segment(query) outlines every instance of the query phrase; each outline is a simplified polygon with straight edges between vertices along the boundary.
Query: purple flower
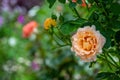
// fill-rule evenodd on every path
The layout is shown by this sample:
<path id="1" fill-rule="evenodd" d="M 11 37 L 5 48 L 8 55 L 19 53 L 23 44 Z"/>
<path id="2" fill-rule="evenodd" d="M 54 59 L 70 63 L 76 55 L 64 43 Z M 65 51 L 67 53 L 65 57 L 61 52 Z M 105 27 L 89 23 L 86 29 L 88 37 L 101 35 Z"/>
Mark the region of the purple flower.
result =
<path id="1" fill-rule="evenodd" d="M 35 71 L 36 71 L 40 70 L 40 66 L 37 62 L 33 61 L 31 65 L 32 69 Z"/>
<path id="2" fill-rule="evenodd" d="M 18 22 L 22 24 L 24 23 L 25 19 L 23 15 L 19 15 L 17 19 Z"/>
<path id="3" fill-rule="evenodd" d="M 4 19 L 1 15 L 0 18 L 0 26 L 4 23 Z"/>

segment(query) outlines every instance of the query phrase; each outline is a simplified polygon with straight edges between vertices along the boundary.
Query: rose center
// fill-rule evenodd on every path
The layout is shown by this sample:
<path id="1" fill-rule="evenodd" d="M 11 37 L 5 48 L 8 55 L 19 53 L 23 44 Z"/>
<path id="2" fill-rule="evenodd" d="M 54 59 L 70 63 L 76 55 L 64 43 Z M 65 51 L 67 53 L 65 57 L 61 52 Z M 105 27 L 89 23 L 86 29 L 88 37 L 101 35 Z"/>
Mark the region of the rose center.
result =
<path id="1" fill-rule="evenodd" d="M 89 51 L 91 50 L 92 46 L 89 42 L 84 41 L 82 47 L 83 45 L 83 49 Z"/>
<path id="2" fill-rule="evenodd" d="M 79 43 L 78 41 L 80 48 L 81 48 L 86 51 L 90 51 L 94 48 L 96 48 L 97 41 L 96 40 L 95 35 L 94 37 L 93 33 L 89 32 L 83 32 L 85 33 L 81 33 L 81 35 L 79 37 Z"/>

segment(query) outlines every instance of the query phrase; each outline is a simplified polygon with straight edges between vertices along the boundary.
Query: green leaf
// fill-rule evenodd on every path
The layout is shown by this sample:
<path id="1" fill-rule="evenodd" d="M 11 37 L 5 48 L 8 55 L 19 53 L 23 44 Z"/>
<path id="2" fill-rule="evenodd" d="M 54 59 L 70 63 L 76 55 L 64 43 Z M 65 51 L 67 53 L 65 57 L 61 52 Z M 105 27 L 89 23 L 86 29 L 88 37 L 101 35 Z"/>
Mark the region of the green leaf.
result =
<path id="1" fill-rule="evenodd" d="M 5 27 L 0 28 L 0 38 L 5 37 L 6 35 L 6 37 L 10 36 L 12 32 L 10 27 L 8 27 L 8 28 L 4 26 Z"/>
<path id="2" fill-rule="evenodd" d="M 120 30 L 118 31 L 117 31 L 115 35 L 115 39 L 117 43 L 120 43 Z"/>
<path id="3" fill-rule="evenodd" d="M 49 8 L 51 8 L 54 4 L 56 1 L 57 0 L 47 0 L 49 4 Z"/>
<path id="4" fill-rule="evenodd" d="M 74 20 L 69 21 L 62 24 L 60 28 L 61 32 L 66 35 L 71 35 L 73 33 L 87 21 L 81 18 L 80 19 Z"/>
<path id="5" fill-rule="evenodd" d="M 82 18 L 78 18 L 80 19 L 77 19 L 73 21 L 70 22 L 73 24 L 82 25 L 83 24 L 87 21 L 86 20 Z"/>
<path id="6" fill-rule="evenodd" d="M 120 4 L 116 3 L 113 3 L 111 6 L 110 10 L 116 15 L 119 15 L 120 14 L 120 10 L 119 10 L 120 8 Z"/>
<path id="7" fill-rule="evenodd" d="M 93 0 L 88 0 L 89 3 L 93 3 L 95 1 Z"/>
<path id="8" fill-rule="evenodd" d="M 110 75 L 114 74 L 113 73 L 107 72 L 100 72 L 102 73 L 98 73 L 96 77 L 97 80 L 100 80 L 110 77 Z"/>
<path id="9" fill-rule="evenodd" d="M 71 2 L 69 4 L 70 8 L 75 8 L 77 4 L 73 2 L 69 1 Z"/>
<path id="10" fill-rule="evenodd" d="M 106 28 L 100 25 L 101 24 L 97 22 L 93 24 L 96 26 L 96 30 L 100 31 L 101 34 L 106 38 L 106 42 L 104 46 L 105 48 L 109 48 L 111 45 L 111 36 L 113 36 L 114 32 L 110 29 L 106 29 Z"/>
<path id="11" fill-rule="evenodd" d="M 105 48 L 109 48 L 111 45 L 111 38 L 110 34 L 113 33 L 108 30 L 104 30 L 101 32 L 106 39 L 106 42 L 104 46 Z"/>
<path id="12" fill-rule="evenodd" d="M 117 21 L 115 20 L 113 21 L 114 25 L 113 29 L 118 30 L 116 31 L 120 30 L 120 21 Z"/>
<path id="13" fill-rule="evenodd" d="M 97 13 L 93 12 L 90 16 L 89 19 L 90 21 L 94 21 L 92 20 L 97 21 L 99 19 L 99 15 Z"/>
<path id="14" fill-rule="evenodd" d="M 60 22 L 64 22 L 64 18 L 61 14 L 59 17 L 59 20 Z"/>
<path id="15" fill-rule="evenodd" d="M 102 73 L 98 73 L 96 77 L 97 80 L 104 80 L 102 79 L 109 80 L 120 80 L 120 77 L 115 74 L 116 73 L 106 72 L 100 72 Z"/>
<path id="16" fill-rule="evenodd" d="M 65 3 L 67 1 L 65 0 L 59 0 L 60 3 Z"/>
<path id="17" fill-rule="evenodd" d="M 57 16 L 53 14 L 51 17 L 53 17 L 51 18 L 56 20 L 57 18 Z"/>
<path id="18" fill-rule="evenodd" d="M 67 22 L 63 24 L 62 24 L 60 28 L 61 32 L 65 35 L 69 35 L 73 33 L 75 31 L 77 31 L 75 30 L 79 27 L 78 26 L 70 23 L 71 22 Z"/>
<path id="19" fill-rule="evenodd" d="M 114 1 L 112 0 L 103 0 L 102 2 L 105 4 L 110 4 Z"/>
<path id="20" fill-rule="evenodd" d="M 82 4 L 82 0 L 77 0 L 77 3 Z"/>
<path id="21" fill-rule="evenodd" d="M 91 8 L 89 10 L 89 14 L 87 16 L 88 20 L 89 19 L 91 15 L 94 15 L 92 14 L 99 11 L 96 5 L 95 5 L 91 6 Z"/>

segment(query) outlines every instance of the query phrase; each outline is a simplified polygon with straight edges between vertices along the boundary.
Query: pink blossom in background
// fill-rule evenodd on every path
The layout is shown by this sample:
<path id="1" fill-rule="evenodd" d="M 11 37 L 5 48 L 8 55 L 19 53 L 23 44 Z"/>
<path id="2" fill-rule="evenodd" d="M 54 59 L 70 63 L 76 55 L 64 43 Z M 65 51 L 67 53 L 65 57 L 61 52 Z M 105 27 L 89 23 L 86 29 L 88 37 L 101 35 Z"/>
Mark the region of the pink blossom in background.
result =
<path id="1" fill-rule="evenodd" d="M 35 29 L 38 27 L 38 23 L 35 21 L 30 21 L 30 22 L 23 26 L 23 37 L 26 38 L 30 37 L 30 36 L 34 31 L 35 33 Z"/>
<path id="2" fill-rule="evenodd" d="M 76 0 L 72 0 L 72 2 L 76 3 L 78 1 Z"/>
<path id="3" fill-rule="evenodd" d="M 17 19 L 18 22 L 22 24 L 24 23 L 25 19 L 23 15 L 19 15 Z"/>
<path id="4" fill-rule="evenodd" d="M 33 61 L 31 65 L 32 69 L 35 71 L 36 71 L 40 70 L 40 66 L 39 63 L 38 63 L 35 61 Z"/>

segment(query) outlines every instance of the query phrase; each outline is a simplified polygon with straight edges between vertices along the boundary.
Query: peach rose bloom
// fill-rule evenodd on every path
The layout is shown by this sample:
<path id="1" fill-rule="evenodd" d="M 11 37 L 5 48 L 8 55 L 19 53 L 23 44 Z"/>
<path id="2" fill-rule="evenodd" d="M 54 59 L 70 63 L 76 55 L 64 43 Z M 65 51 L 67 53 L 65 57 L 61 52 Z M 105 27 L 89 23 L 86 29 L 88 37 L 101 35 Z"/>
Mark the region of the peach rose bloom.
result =
<path id="1" fill-rule="evenodd" d="M 34 31 L 38 25 L 39 24 L 35 21 L 30 21 L 30 22 L 25 25 L 24 24 L 23 31 L 23 37 L 26 38 L 30 36 Z"/>
<path id="2" fill-rule="evenodd" d="M 71 50 L 75 52 L 77 56 L 79 56 L 82 60 L 86 62 L 95 61 L 96 59 L 96 55 L 100 53 L 102 53 L 102 49 L 106 41 L 105 37 L 101 35 L 99 31 L 96 31 L 95 27 L 93 24 L 92 27 L 88 26 L 86 26 L 83 28 L 79 28 L 76 33 L 76 34 L 73 35 L 71 41 L 72 39 L 72 46 Z"/>

